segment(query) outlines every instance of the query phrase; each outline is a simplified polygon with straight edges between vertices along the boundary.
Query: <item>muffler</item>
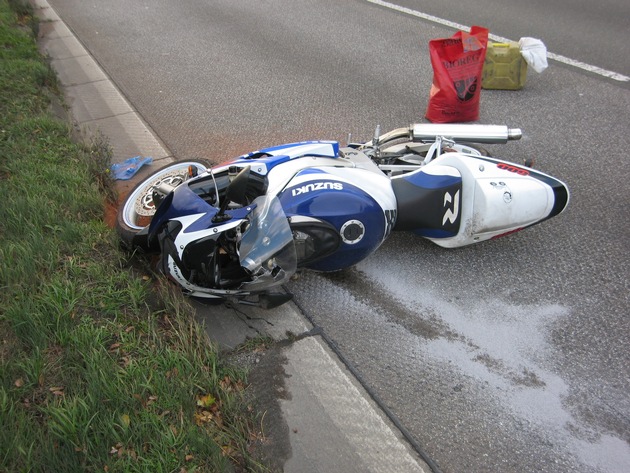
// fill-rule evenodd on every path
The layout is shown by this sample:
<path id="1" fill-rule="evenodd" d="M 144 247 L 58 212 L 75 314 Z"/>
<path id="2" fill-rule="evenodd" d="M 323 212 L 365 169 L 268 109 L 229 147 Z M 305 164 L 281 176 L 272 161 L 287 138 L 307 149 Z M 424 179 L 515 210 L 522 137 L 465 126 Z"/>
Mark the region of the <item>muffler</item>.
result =
<path id="1" fill-rule="evenodd" d="M 458 142 L 462 141 L 467 142 L 494 144 L 502 144 L 512 140 L 519 140 L 522 136 L 522 132 L 520 128 L 512 128 L 502 125 L 458 124 L 437 124 L 423 123 L 421 124 L 412 124 L 410 128 L 412 140 L 416 142 L 420 141 L 425 142 L 435 141 L 437 136 Z"/>

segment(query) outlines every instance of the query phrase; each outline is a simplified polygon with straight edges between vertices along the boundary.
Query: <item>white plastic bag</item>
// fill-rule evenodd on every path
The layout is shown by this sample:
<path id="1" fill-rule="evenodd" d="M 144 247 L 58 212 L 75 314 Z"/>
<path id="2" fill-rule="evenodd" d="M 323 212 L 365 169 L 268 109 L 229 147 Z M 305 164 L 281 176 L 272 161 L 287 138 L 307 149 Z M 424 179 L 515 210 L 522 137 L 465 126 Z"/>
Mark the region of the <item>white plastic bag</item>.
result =
<path id="1" fill-rule="evenodd" d="M 529 66 L 531 66 L 536 72 L 541 73 L 548 67 L 547 58 L 547 51 L 546 47 L 541 40 L 528 37 L 524 37 L 519 40 L 519 45 L 521 52 L 521 54 Z"/>

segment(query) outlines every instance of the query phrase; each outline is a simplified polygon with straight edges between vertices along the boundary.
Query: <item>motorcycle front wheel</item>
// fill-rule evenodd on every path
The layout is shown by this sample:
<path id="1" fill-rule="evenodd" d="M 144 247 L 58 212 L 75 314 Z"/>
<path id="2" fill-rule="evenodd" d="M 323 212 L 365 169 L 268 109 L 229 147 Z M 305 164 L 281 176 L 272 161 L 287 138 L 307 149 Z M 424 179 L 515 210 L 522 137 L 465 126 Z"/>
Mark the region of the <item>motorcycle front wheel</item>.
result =
<path id="1" fill-rule="evenodd" d="M 198 173 L 204 172 L 211 166 L 208 162 L 201 160 L 186 160 L 166 164 L 134 187 L 121 205 L 117 213 L 116 229 L 121 239 L 122 244 L 129 249 L 134 249 L 138 247 L 143 250 L 147 250 L 147 241 L 135 238 L 142 229 L 149 225 L 156 210 L 152 196 L 154 188 L 164 183 L 176 187 L 188 179 L 190 166 L 195 167 Z"/>

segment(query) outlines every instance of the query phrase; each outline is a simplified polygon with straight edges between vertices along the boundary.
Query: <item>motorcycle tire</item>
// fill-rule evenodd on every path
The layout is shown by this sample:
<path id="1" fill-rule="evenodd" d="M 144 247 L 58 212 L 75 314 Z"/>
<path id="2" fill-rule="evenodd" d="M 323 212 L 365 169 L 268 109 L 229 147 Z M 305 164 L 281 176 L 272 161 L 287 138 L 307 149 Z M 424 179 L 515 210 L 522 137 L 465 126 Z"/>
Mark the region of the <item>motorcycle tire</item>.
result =
<path id="1" fill-rule="evenodd" d="M 491 157 L 491 154 L 483 147 L 478 144 L 469 142 L 458 142 L 458 144 L 475 150 L 480 153 L 481 156 Z M 410 141 L 406 138 L 394 138 L 381 144 L 382 147 L 385 143 L 388 146 L 383 148 L 386 152 L 388 147 L 392 147 Z M 409 164 L 407 161 L 401 160 L 397 160 L 392 164 Z M 421 157 L 423 158 L 426 156 L 422 153 Z"/>
<path id="2" fill-rule="evenodd" d="M 187 180 L 189 166 L 195 166 L 200 174 L 212 166 L 205 160 L 181 160 L 183 161 L 172 162 L 162 167 L 140 182 L 133 188 L 118 209 L 116 223 L 116 230 L 124 247 L 130 250 L 136 250 L 149 251 L 148 239 L 137 237 L 143 228 L 149 225 L 156 210 L 152 196 L 153 188 L 162 183 L 165 183 L 175 187 Z"/>
<path id="3" fill-rule="evenodd" d="M 491 157 L 491 154 L 483 147 L 475 143 L 465 142 L 459 142 L 458 144 L 477 150 L 481 155 L 482 156 Z"/>

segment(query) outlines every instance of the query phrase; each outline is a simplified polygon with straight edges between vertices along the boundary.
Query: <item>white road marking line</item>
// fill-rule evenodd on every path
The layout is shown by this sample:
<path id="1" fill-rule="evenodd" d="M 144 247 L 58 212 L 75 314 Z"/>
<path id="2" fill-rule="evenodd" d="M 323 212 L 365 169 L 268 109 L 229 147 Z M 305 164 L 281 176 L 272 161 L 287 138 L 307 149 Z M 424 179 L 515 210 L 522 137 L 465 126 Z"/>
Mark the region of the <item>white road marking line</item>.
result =
<path id="1" fill-rule="evenodd" d="M 630 77 L 613 71 L 608 70 L 560 55 L 548 51 L 547 58 L 571 66 L 621 82 L 626 82 L 630 81 Z M 374 4 L 429 21 L 445 26 L 460 30 L 469 31 L 470 27 L 411 9 L 381 0 L 364 0 L 370 3 Z M 495 35 L 490 34 L 489 39 L 495 42 L 512 42 L 513 40 Z"/>

